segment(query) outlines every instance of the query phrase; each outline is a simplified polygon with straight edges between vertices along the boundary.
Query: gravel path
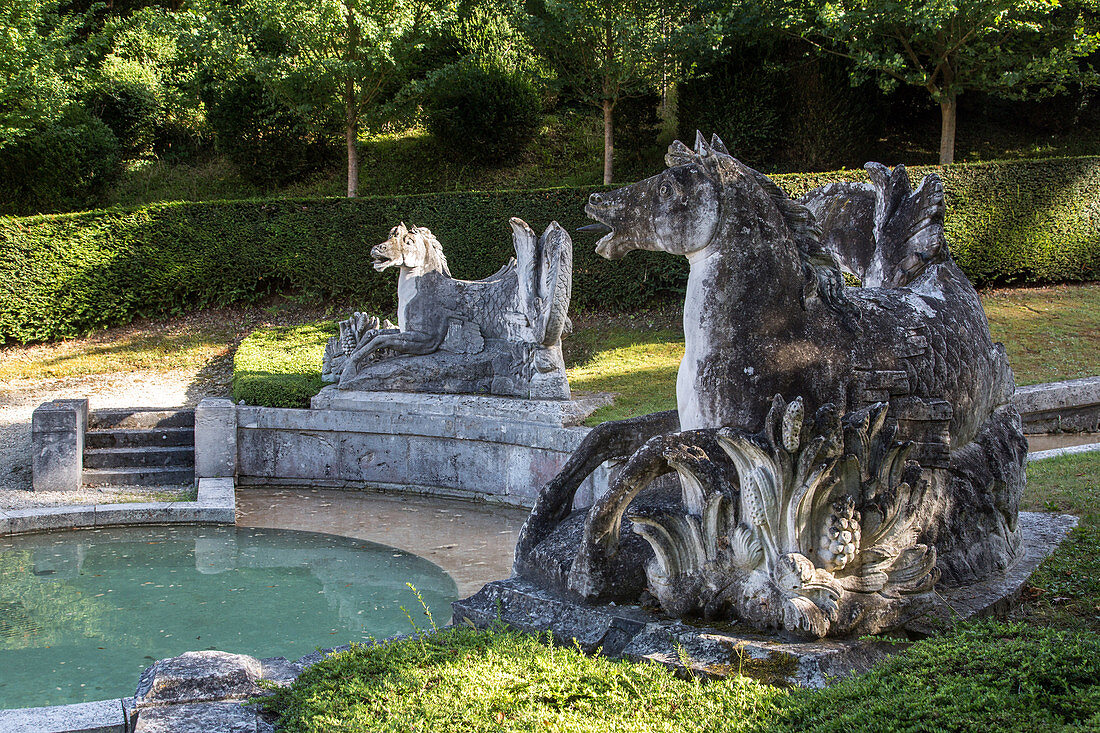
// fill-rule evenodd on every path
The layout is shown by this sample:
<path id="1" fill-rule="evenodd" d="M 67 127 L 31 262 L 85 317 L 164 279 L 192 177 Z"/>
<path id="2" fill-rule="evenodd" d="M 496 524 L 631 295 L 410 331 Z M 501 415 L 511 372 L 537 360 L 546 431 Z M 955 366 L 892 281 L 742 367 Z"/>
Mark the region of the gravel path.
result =
<path id="1" fill-rule="evenodd" d="M 141 371 L 60 379 L 16 380 L 0 383 L 0 509 L 68 504 L 146 501 L 165 498 L 166 493 L 178 493 L 190 490 L 191 486 L 86 488 L 78 492 L 32 492 L 31 487 L 31 414 L 38 405 L 51 399 L 88 397 L 90 409 L 114 407 L 168 407 L 193 406 L 205 396 L 225 396 L 229 393 L 229 373 L 211 376 L 208 371 L 200 377 L 195 369 L 178 371 Z"/>

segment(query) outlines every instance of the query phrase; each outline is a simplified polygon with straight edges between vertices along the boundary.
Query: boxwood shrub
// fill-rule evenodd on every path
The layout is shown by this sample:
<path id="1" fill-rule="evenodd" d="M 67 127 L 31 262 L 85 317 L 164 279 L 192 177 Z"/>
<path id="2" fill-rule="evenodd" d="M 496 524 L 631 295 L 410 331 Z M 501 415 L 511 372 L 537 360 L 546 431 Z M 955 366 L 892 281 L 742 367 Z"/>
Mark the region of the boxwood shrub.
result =
<path id="1" fill-rule="evenodd" d="M 232 387 L 232 399 L 252 405 L 292 408 L 309 408 L 310 398 L 322 388 L 321 367 L 325 344 L 330 336 L 336 335 L 337 328 L 335 320 L 297 326 L 258 329 L 243 340 L 235 353 Z"/>
<path id="2" fill-rule="evenodd" d="M 291 199 L 158 203 L 135 208 L 20 218 L 0 218 L 0 343 L 36 341 L 76 335 L 141 316 L 164 316 L 204 306 L 254 300 L 275 292 L 310 298 L 346 297 L 371 310 L 391 311 L 396 299 L 396 277 L 371 270 L 369 251 L 397 221 L 430 227 L 442 241 L 455 277 L 478 278 L 495 272 L 513 253 L 507 218 L 519 215 L 540 231 L 553 218 L 570 230 L 587 222 L 582 207 L 595 186 L 524 191 L 470 192 L 346 199 Z M 947 236 L 959 263 L 977 284 L 1100 279 L 1100 157 L 953 165 L 936 169 L 944 179 L 948 203 Z M 577 235 L 574 262 L 574 305 L 629 308 L 683 292 L 687 269 L 683 258 L 641 251 L 612 264 L 594 254 L 591 237 Z M 775 179 L 795 195 L 817 185 L 864 176 L 862 170 L 829 173 L 782 175 Z M 931 169 L 915 169 L 914 179 Z"/>

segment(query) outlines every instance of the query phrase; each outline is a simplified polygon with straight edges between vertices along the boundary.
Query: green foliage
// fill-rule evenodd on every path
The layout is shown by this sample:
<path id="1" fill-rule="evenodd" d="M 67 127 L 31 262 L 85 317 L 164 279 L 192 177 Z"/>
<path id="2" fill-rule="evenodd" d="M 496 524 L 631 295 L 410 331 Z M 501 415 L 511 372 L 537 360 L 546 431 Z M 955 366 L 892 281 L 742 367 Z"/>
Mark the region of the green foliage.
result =
<path id="1" fill-rule="evenodd" d="M 204 305 L 253 300 L 272 292 L 352 299 L 366 309 L 390 313 L 396 300 L 395 278 L 373 272 L 367 252 L 399 221 L 428 227 L 442 240 L 455 277 L 471 279 L 488 276 L 514 254 L 507 220 L 518 215 L 539 230 L 555 219 L 569 231 L 587 223 L 582 206 L 595 187 L 525 191 L 472 192 L 343 200 L 275 200 L 158 204 L 132 209 L 19 219 L 0 219 L 0 341 L 33 341 L 70 336 L 137 317 L 178 313 Z M 988 164 L 963 164 L 940 169 L 948 199 L 947 238 L 960 265 L 976 282 L 1096 279 L 1100 268 L 1100 224 L 1092 212 L 1100 190 L 1100 158 L 1080 158 Z M 620 262 L 607 262 L 593 252 L 591 239 L 577 235 L 574 259 L 574 305 L 626 309 L 683 293 L 687 269 L 684 259 L 654 252 L 635 252 Z M 862 177 L 862 172 L 777 176 L 777 181 L 795 195 L 832 181 Z"/>
<path id="2" fill-rule="evenodd" d="M 232 391 L 234 401 L 244 400 L 247 404 L 268 407 L 301 408 L 309 407 L 310 398 L 323 387 L 320 371 L 325 345 L 329 337 L 337 334 L 335 322 L 328 321 L 300 326 L 258 329 L 241 342 L 234 357 Z"/>
<path id="3" fill-rule="evenodd" d="M 498 629 L 480 632 L 464 626 L 384 645 L 356 646 L 307 669 L 290 689 L 279 690 L 262 704 L 280 715 L 280 726 L 289 733 L 396 730 L 440 733 L 545 730 L 567 733 L 621 731 L 648 733 L 656 731 L 746 729 L 746 723 L 761 722 L 783 693 L 744 679 L 708 685 L 678 679 L 669 671 L 655 664 L 631 664 L 587 657 L 573 649 L 544 646 L 531 637 Z"/>
<path id="4" fill-rule="evenodd" d="M 1079 61 L 1100 48 L 1100 32 L 1089 20 L 1088 0 L 1079 4 L 1054 0 L 964 0 L 930 3 L 919 0 L 796 0 L 786 4 L 781 21 L 800 31 L 804 37 L 854 61 L 854 78 L 875 77 L 887 92 L 901 83 L 923 88 L 942 109 L 941 164 L 953 163 L 957 96 L 967 90 L 991 92 L 1010 98 L 1042 97 L 1063 91 L 1069 81 L 1094 78 Z"/>
<path id="5" fill-rule="evenodd" d="M 614 108 L 619 100 L 650 91 L 678 76 L 683 47 L 671 41 L 671 36 L 686 24 L 686 5 L 678 2 L 657 2 L 653 0 L 610 1 L 606 0 L 531 0 L 525 28 L 530 44 L 543 58 L 553 73 L 556 86 L 580 101 L 602 109 L 606 139 L 612 138 Z M 612 149 L 604 147 L 604 184 L 613 181 Z"/>
<path id="6" fill-rule="evenodd" d="M 16 142 L 0 149 L 0 178 L 4 183 L 0 188 L 0 214 L 27 214 L 35 212 L 65 210 L 82 207 L 99 202 L 120 172 L 120 156 L 118 139 L 105 124 L 76 105 L 70 105 L 60 118 L 33 130 L 25 131 Z"/>
<path id="7" fill-rule="evenodd" d="M 86 19 L 81 15 L 59 13 L 57 0 L 5 0 L 0 6 L 0 150 L 24 136 L 49 127 L 59 119 L 76 97 L 83 68 L 83 52 L 74 40 Z"/>
<path id="8" fill-rule="evenodd" d="M 206 90 L 205 99 L 208 107 L 207 122 L 215 133 L 217 148 L 228 156 L 247 180 L 254 185 L 263 188 L 285 185 L 316 169 L 326 158 L 326 146 L 312 135 L 308 119 L 271 93 L 262 81 L 253 75 L 243 75 Z"/>
<path id="9" fill-rule="evenodd" d="M 783 690 L 740 677 L 708 682 L 676 678 L 669 670 L 652 663 L 632 664 L 583 655 L 575 649 L 543 645 L 531 637 L 498 629 L 480 632 L 467 627 L 448 628 L 438 633 L 374 646 L 358 646 L 327 658 L 306 670 L 290 688 L 278 690 L 261 704 L 280 716 L 279 724 L 289 733 L 400 730 L 449 732 L 546 730 L 603 733 L 607 731 L 921 731 L 946 730 L 985 733 L 1020 730 L 1022 721 L 1030 731 L 1091 728 L 1100 722 L 1100 639 L 1094 634 L 1078 634 L 983 622 L 946 636 L 916 643 L 868 674 L 845 680 L 825 690 Z"/>
<path id="10" fill-rule="evenodd" d="M 946 730 L 979 733 L 1021 730 L 1021 722 L 1031 732 L 1094 728 L 1100 721 L 1100 637 L 1023 626 L 984 622 L 965 627 L 959 632 L 922 641 L 867 673 L 818 692 L 800 690 L 790 696 L 788 705 L 782 706 L 775 729 L 786 731 L 851 731 L 855 730 L 916 731 Z"/>
<path id="11" fill-rule="evenodd" d="M 161 118 L 163 93 L 153 70 L 135 61 L 110 57 L 100 70 L 99 77 L 91 92 L 91 107 L 97 117 L 109 127 L 118 139 L 129 158 L 151 151 L 155 131 Z"/>
<path id="12" fill-rule="evenodd" d="M 522 75 L 505 71 L 501 68 L 470 63 L 456 63 L 443 68 L 430 79 L 426 107 L 427 127 L 446 152 L 468 159 L 477 160 L 499 161 L 514 155 L 530 141 L 538 127 L 541 108 L 539 96 L 532 83 Z"/>

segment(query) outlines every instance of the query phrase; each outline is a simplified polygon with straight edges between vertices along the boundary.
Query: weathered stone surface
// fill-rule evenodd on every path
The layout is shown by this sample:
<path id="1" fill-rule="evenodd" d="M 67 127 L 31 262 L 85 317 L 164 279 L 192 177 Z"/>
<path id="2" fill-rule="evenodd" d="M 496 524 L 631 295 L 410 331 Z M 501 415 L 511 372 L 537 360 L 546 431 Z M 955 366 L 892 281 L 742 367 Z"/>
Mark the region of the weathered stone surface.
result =
<path id="1" fill-rule="evenodd" d="M 501 620 L 513 628 L 531 633 L 551 632 L 555 643 L 571 646 L 575 641 L 585 652 L 638 661 L 651 660 L 677 669 L 686 665 L 694 672 L 720 677 L 742 674 L 769 682 L 820 688 L 843 676 L 863 672 L 890 653 L 904 649 L 906 645 L 895 640 L 877 641 L 867 638 L 794 641 L 778 636 L 766 636 L 747 626 L 711 626 L 699 617 L 672 619 L 636 605 L 576 603 L 520 577 L 489 583 L 478 594 L 452 603 L 455 625 L 467 619 L 482 628 Z M 906 622 L 905 630 L 915 635 L 932 634 L 957 621 L 984 615 L 1002 615 L 1011 607 L 1032 572 L 1057 546 L 1077 522 L 1075 516 L 1020 513 L 1020 531 L 1025 551 L 1007 571 L 966 588 L 945 590 L 928 609 L 928 614 Z"/>
<path id="2" fill-rule="evenodd" d="M 793 201 L 766 177 L 731 157 L 717 138 L 708 143 L 700 135 L 694 151 L 677 141 L 669 148 L 667 171 L 632 186 L 591 195 L 586 213 L 612 230 L 597 243 L 597 252 L 612 260 L 640 248 L 687 256 L 690 267 L 684 311 L 685 352 L 677 379 L 677 426 L 655 415 L 595 431 L 542 493 L 517 545 L 516 572 L 592 603 L 639 598 L 619 550 L 627 520 L 652 548 L 652 558 L 633 561 L 644 565 L 648 590 L 671 616 L 697 611 L 808 638 L 881 632 L 903 625 L 930 602 L 938 578 L 945 588 L 980 581 L 1013 565 L 1021 551 L 1016 512 L 1024 484 L 1025 441 L 1011 398 L 1014 380 L 1002 346 L 993 344 L 977 293 L 952 259 L 943 234 L 944 197 L 940 180 L 930 175 L 914 190 L 904 169 L 868 164 L 869 183 L 834 184 Z M 579 540 L 572 534 L 576 489 L 594 463 L 630 457 L 587 512 Z M 682 490 L 680 505 L 669 511 L 634 504 L 651 482 L 674 470 Z M 844 287 L 843 271 L 862 279 L 862 288 Z M 575 540 L 572 557 L 560 551 Z"/>
<path id="3" fill-rule="evenodd" d="M 256 683 L 262 677 L 262 662 L 252 657 L 218 651 L 190 651 L 176 657 L 158 661 L 142 673 L 135 695 L 135 706 L 140 709 L 147 706 L 245 698 L 263 692 Z"/>
<path id="4" fill-rule="evenodd" d="M 32 485 L 35 491 L 54 491 L 77 490 L 82 484 L 84 438 L 88 420 L 88 399 L 62 399 L 44 403 L 32 413 Z"/>
<path id="5" fill-rule="evenodd" d="M 1025 432 L 1032 433 L 1063 432 L 1100 432 L 1100 375 L 1081 379 L 1018 387 L 1013 397 L 1013 403 L 1020 412 L 1024 422 Z"/>
<path id="6" fill-rule="evenodd" d="M 542 401 L 478 396 L 393 393 L 356 393 L 327 388 L 314 398 L 314 408 L 305 411 L 238 406 L 238 481 L 244 484 L 304 484 L 350 488 L 365 486 L 496 500 L 530 506 L 538 489 L 559 471 L 573 449 L 581 443 L 589 428 L 569 427 L 607 401 L 605 394 L 578 401 Z M 607 486 L 607 469 L 599 469 L 585 479 L 582 496 L 598 495 Z"/>
<path id="7" fill-rule="evenodd" d="M 237 430 L 236 407 L 229 399 L 208 398 L 201 401 L 195 411 L 195 475 L 197 479 L 208 478 L 233 478 L 236 472 L 237 448 L 236 442 Z"/>
<path id="8" fill-rule="evenodd" d="M 105 700 L 85 703 L 47 707 L 0 710 L 0 733 L 126 733 L 126 727 L 121 700 Z"/>
<path id="9" fill-rule="evenodd" d="M 787 642 L 746 629 L 737 631 L 671 619 L 632 605 L 603 604 L 588 606 L 567 602 L 521 579 L 491 582 L 475 596 L 454 603 L 453 624 L 468 620 L 484 628 L 500 619 L 510 627 L 530 633 L 552 632 L 554 642 L 570 647 L 575 643 L 588 654 L 599 650 L 602 656 L 660 663 L 678 669 L 688 668 L 693 672 L 715 677 L 743 674 L 771 684 L 792 684 L 821 688 L 835 678 L 864 671 L 898 647 L 891 643 L 859 640 L 847 641 Z"/>
<path id="10" fill-rule="evenodd" d="M 132 733 L 266 733 L 274 730 L 273 725 L 260 717 L 255 710 L 238 702 L 205 702 L 145 708 L 138 711 Z"/>
<path id="11" fill-rule="evenodd" d="M 484 394 L 542 399 L 570 399 L 559 339 L 568 324 L 567 313 L 571 291 L 572 243 L 567 233 L 554 221 L 539 238 L 523 220 L 511 219 L 517 258 L 489 278 L 471 282 L 452 278 L 441 245 L 428 229 L 401 225 L 392 229 L 389 239 L 371 250 L 376 271 L 399 266 L 398 327 L 358 312 L 340 324 L 340 335 L 330 340 L 325 353 L 322 375 L 327 381 L 338 381 L 341 389 Z"/>

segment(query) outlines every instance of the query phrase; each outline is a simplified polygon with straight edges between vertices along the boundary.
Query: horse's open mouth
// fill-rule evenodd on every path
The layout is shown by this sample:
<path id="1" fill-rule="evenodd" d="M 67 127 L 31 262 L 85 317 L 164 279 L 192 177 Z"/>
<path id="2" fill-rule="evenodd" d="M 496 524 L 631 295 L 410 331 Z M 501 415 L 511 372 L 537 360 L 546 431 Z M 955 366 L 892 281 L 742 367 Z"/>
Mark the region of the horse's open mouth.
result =
<path id="1" fill-rule="evenodd" d="M 380 251 L 376 248 L 371 251 L 372 265 L 376 271 L 381 271 L 391 266 L 398 264 L 398 259 L 391 257 L 386 253 Z"/>
<path id="2" fill-rule="evenodd" d="M 605 233 L 596 243 L 595 252 L 608 259 L 615 259 L 622 254 L 615 253 L 612 249 L 612 241 L 616 235 L 613 227 L 601 218 L 599 210 L 590 203 L 585 208 L 585 213 L 589 218 L 594 219 L 597 223 L 578 228 L 577 232 Z"/>

